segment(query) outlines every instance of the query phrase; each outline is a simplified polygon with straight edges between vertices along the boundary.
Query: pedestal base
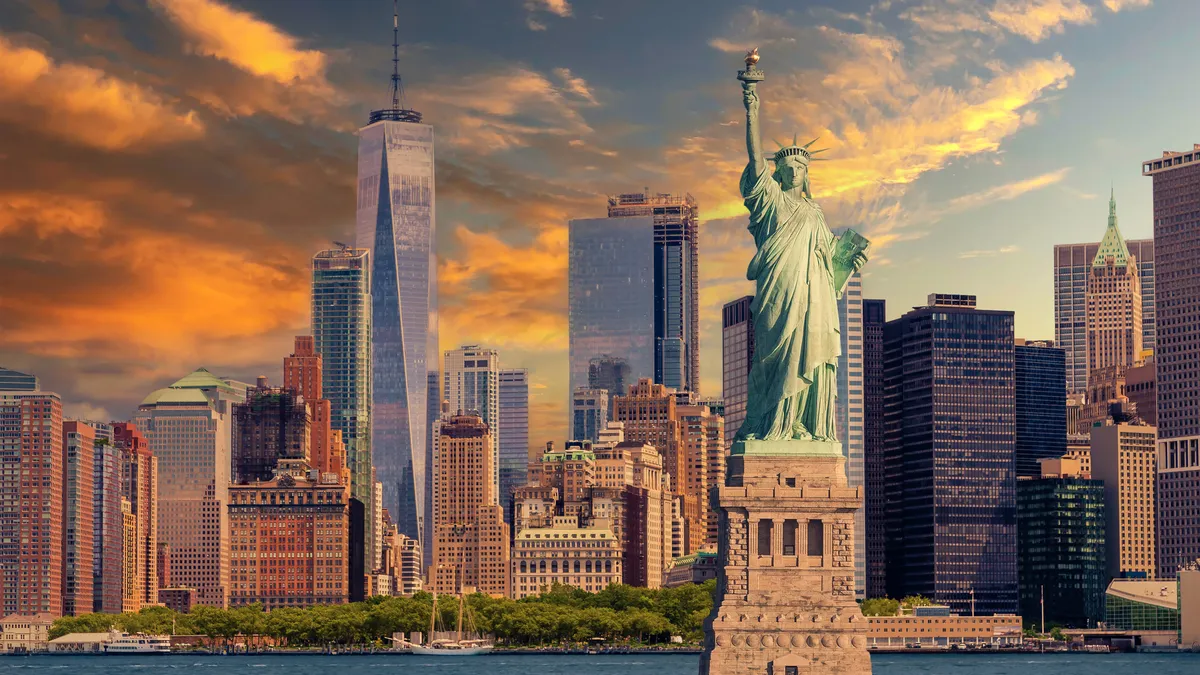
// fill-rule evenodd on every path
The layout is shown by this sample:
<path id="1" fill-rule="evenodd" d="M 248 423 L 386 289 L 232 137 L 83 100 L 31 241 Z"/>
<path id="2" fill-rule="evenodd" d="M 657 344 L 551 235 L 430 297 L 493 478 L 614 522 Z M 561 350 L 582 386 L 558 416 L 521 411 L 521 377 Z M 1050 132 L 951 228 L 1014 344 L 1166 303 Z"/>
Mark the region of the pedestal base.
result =
<path id="1" fill-rule="evenodd" d="M 843 455 L 842 443 L 838 441 L 825 441 L 790 439 L 774 441 L 754 440 L 737 441 L 732 444 L 730 455 L 739 455 L 780 456 L 799 457 L 826 457 L 835 456 L 839 457 Z"/>

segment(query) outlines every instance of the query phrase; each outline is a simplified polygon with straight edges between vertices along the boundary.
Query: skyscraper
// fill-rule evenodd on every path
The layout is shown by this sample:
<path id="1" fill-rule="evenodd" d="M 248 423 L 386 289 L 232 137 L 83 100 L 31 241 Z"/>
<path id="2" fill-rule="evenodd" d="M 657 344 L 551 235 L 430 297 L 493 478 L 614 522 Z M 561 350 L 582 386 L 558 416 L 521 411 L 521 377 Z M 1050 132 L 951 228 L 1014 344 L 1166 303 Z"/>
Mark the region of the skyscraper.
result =
<path id="1" fill-rule="evenodd" d="M 1110 198 L 1110 209 L 1107 228 L 1089 272 L 1086 292 L 1087 358 L 1089 378 L 1093 371 L 1109 367 L 1128 368 L 1142 358 L 1142 298 L 1135 257 L 1129 252 L 1117 224 L 1115 196 Z"/>
<path id="2" fill-rule="evenodd" d="M 500 411 L 499 398 L 499 357 L 495 349 L 482 348 L 477 345 L 465 345 L 455 350 L 447 350 L 444 355 L 444 394 L 451 414 L 478 414 L 492 431 L 488 438 L 491 444 L 493 479 L 492 494 L 499 497 L 499 467 L 498 436 Z"/>
<path id="3" fill-rule="evenodd" d="M 1157 343 L 1155 356 L 1159 463 L 1157 485 L 1161 537 L 1158 542 L 1158 571 L 1161 577 L 1174 577 L 1177 567 L 1200 558 L 1200 533 L 1196 528 L 1195 504 L 1200 497 L 1200 370 L 1200 276 L 1195 267 L 1200 254 L 1200 144 L 1184 152 L 1164 152 L 1161 158 L 1142 163 L 1143 175 L 1153 176 L 1154 236 L 1159 255 L 1156 319 L 1164 338 Z"/>
<path id="4" fill-rule="evenodd" d="M 114 423 L 113 428 L 113 441 L 122 454 L 122 495 L 128 504 L 133 520 L 133 537 L 135 552 L 124 551 L 125 557 L 133 562 L 132 575 L 126 570 L 126 580 L 132 582 L 132 587 L 127 584 L 123 590 L 123 611 L 133 612 L 158 603 L 157 557 L 158 549 L 158 460 L 152 453 L 145 437 L 131 423 Z"/>
<path id="5" fill-rule="evenodd" d="M 229 567 L 228 487 L 231 481 L 232 406 L 245 400 L 247 384 L 218 377 L 201 368 L 165 388 L 154 391 L 143 400 L 135 414 L 134 424 L 145 436 L 158 463 L 158 539 L 169 545 L 173 581 L 176 585 L 197 589 L 197 604 L 222 607 L 228 603 Z"/>
<path id="6" fill-rule="evenodd" d="M 259 377 L 256 386 L 247 390 L 245 402 L 233 404 L 233 441 L 232 482 L 242 484 L 271 480 L 279 459 L 297 459 L 310 462 L 310 445 L 312 418 L 310 405 L 293 389 L 267 386 L 266 377 Z"/>
<path id="7" fill-rule="evenodd" d="M 38 380 L 36 376 L 1 367 L 0 368 L 0 391 L 38 391 L 39 387 Z"/>
<path id="8" fill-rule="evenodd" d="M 572 415 L 571 440 L 589 440 L 594 442 L 598 440 L 600 432 L 606 428 L 609 417 L 610 395 L 608 391 L 604 389 L 579 388 L 574 391 L 571 408 Z"/>
<path id="9" fill-rule="evenodd" d="M 72 420 L 64 422 L 63 432 L 64 452 L 63 517 L 62 615 L 73 616 L 91 613 L 93 602 L 94 510 L 94 450 L 95 433 L 92 427 L 82 422 Z"/>
<path id="10" fill-rule="evenodd" d="M 113 427 L 108 423 L 91 422 L 94 433 L 93 496 L 94 501 L 93 516 L 93 588 L 92 611 L 106 613 L 120 613 L 122 609 L 123 516 L 121 510 L 123 465 L 121 459 L 122 452 L 113 443 Z"/>
<path id="11" fill-rule="evenodd" d="M 1118 577 L 1153 578 L 1158 570 L 1156 563 L 1155 470 L 1156 450 L 1155 446 L 1156 428 L 1136 421 L 1109 421 L 1105 425 L 1092 427 L 1090 453 L 1092 478 L 1103 481 L 1105 491 L 1107 564 L 1108 579 Z"/>
<path id="12" fill-rule="evenodd" d="M 473 414 L 449 416 L 438 423 L 438 450 L 435 456 L 434 560 L 429 579 L 434 592 L 458 593 L 464 586 L 473 586 L 483 593 L 505 595 L 509 593 L 509 531 L 495 493 L 491 433 L 480 416 Z"/>
<path id="13" fill-rule="evenodd" d="M 841 352 L 837 368 L 838 389 L 836 403 L 837 433 L 842 443 L 843 453 L 847 457 L 846 466 L 847 480 L 850 487 L 864 487 L 865 422 L 864 417 L 863 293 L 861 273 L 856 272 L 850 278 L 838 303 L 841 343 Z M 866 509 L 860 508 L 855 511 L 854 538 L 855 592 L 858 599 L 865 599 L 866 583 Z"/>
<path id="14" fill-rule="evenodd" d="M 884 300 L 863 299 L 864 456 L 864 474 L 865 494 L 863 508 L 866 524 L 865 544 L 866 558 L 866 598 L 886 597 L 886 496 L 887 474 L 884 461 L 884 348 L 883 337 L 886 320 L 886 305 Z"/>
<path id="15" fill-rule="evenodd" d="M 654 313 L 655 304 L 653 219 L 649 216 L 621 218 L 579 219 L 569 221 L 569 259 L 568 276 L 570 393 L 582 386 L 608 389 L 611 397 L 621 393 L 588 378 L 591 360 L 601 357 L 623 361 L 628 370 L 627 387 L 639 379 L 653 377 L 655 356 Z"/>
<path id="16" fill-rule="evenodd" d="M 322 394 L 330 403 L 330 426 L 332 431 L 340 431 L 345 448 L 352 497 L 365 505 L 371 503 L 373 478 L 370 413 L 371 391 L 371 272 L 368 249 L 343 248 L 320 251 L 313 257 L 312 330 L 315 350 L 322 359 Z"/>
<path id="17" fill-rule="evenodd" d="M 1105 490 L 1103 482 L 1084 477 L 1078 460 L 1057 458 L 1041 460 L 1038 477 L 1022 477 L 1017 483 L 1020 602 L 1022 616 L 1032 618 L 1044 611 L 1045 621 L 1070 627 L 1085 628 L 1093 627 L 1104 618 L 1104 593 L 1108 582 L 1105 540 Z"/>
<path id="18" fill-rule="evenodd" d="M 726 447 L 730 447 L 745 417 L 748 393 L 748 379 L 754 351 L 754 334 L 751 307 L 753 296 L 745 296 L 724 305 L 722 312 L 722 377 L 725 423 Z"/>
<path id="19" fill-rule="evenodd" d="M 398 38 L 395 31 L 391 106 L 371 112 L 367 126 L 359 130 L 359 159 L 357 189 L 357 247 L 370 250 L 371 314 L 371 441 L 376 478 L 384 484 L 384 505 L 395 518 L 401 533 L 425 543 L 431 505 L 429 416 L 427 411 L 429 372 L 438 370 L 438 326 L 435 239 L 434 127 L 422 123 L 421 113 L 405 107 L 398 67 Z"/>
<path id="20" fill-rule="evenodd" d="M 1014 323 L 1014 312 L 976 309 L 975 296 L 933 294 L 926 305 L 885 324 L 885 459 L 888 478 L 888 590 L 891 597 L 921 594 L 962 613 L 1016 613 L 1018 598 L 1015 486 Z"/>
<path id="21" fill-rule="evenodd" d="M 649 216 L 654 220 L 654 334 L 655 340 L 654 381 L 675 389 L 699 393 L 699 298 L 698 207 L 691 195 L 651 194 L 647 192 L 622 194 L 608 198 L 608 214 L 610 218 Z"/>
<path id="22" fill-rule="evenodd" d="M 624 358 L 608 355 L 603 355 L 589 359 L 587 374 L 587 388 L 594 391 L 603 390 L 607 392 L 607 409 L 604 413 L 604 421 L 612 420 L 613 404 L 613 397 L 627 392 L 629 387 L 637 381 L 632 376 L 628 362 Z"/>
<path id="23" fill-rule="evenodd" d="M 1056 245 L 1054 251 L 1055 344 L 1066 352 L 1067 387 L 1070 393 L 1083 392 L 1087 387 L 1087 288 L 1089 275 L 1100 247 L 1100 242 Z M 1142 300 L 1142 350 L 1155 350 L 1155 244 L 1153 239 L 1127 240 L 1125 244 L 1136 263 Z"/>
<path id="24" fill-rule="evenodd" d="M 505 522 L 512 528 L 512 490 L 524 483 L 529 452 L 529 388 L 528 371 L 524 369 L 506 369 L 499 372 L 499 498 L 505 514 Z"/>
<path id="25" fill-rule="evenodd" d="M 33 389 L 0 391 L 0 465 L 0 578 L 3 582 L 3 615 L 49 613 L 56 617 L 62 613 L 63 539 L 63 425 L 61 400 L 57 394 Z M 21 380 L 16 386 L 27 386 L 29 380 Z"/>
<path id="26" fill-rule="evenodd" d="M 331 402 L 323 397 L 323 358 L 315 349 L 314 337 L 309 336 L 295 336 L 294 353 L 284 359 L 284 387 L 298 394 L 308 406 L 311 417 L 309 441 L 310 466 L 322 473 L 334 473 L 340 477 L 346 468 L 345 445 L 340 430 L 333 430 L 331 422 Z"/>
<path id="27" fill-rule="evenodd" d="M 1017 339 L 1014 352 L 1015 406 L 1016 433 L 1015 437 L 1016 469 L 1018 477 L 1040 477 L 1039 459 L 1061 457 L 1066 453 L 1066 433 L 1065 352 L 1044 341 L 1031 341 Z"/>

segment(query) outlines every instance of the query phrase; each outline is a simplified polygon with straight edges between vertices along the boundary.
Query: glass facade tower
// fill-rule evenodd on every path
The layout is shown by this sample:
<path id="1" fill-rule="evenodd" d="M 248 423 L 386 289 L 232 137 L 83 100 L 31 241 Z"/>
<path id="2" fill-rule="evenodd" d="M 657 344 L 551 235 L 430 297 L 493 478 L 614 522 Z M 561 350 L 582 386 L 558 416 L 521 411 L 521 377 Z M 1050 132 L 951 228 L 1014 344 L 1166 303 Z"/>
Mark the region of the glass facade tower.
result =
<path id="1" fill-rule="evenodd" d="M 865 513 L 866 598 L 886 597 L 886 493 L 887 475 L 884 466 L 884 440 L 883 409 L 884 401 L 883 360 L 883 333 L 886 320 L 886 301 L 878 299 L 863 299 L 863 344 L 864 475 L 865 494 L 863 509 Z"/>
<path id="2" fill-rule="evenodd" d="M 437 372 L 438 327 L 435 240 L 434 127 L 419 122 L 420 115 L 402 110 L 373 112 L 371 123 L 359 131 L 359 157 L 357 191 L 357 245 L 370 251 L 372 359 L 371 424 L 372 459 L 378 481 L 383 483 L 383 501 L 402 533 L 425 544 L 431 504 L 429 418 L 427 414 L 429 371 Z"/>
<path id="3" fill-rule="evenodd" d="M 527 369 L 504 369 L 499 372 L 499 469 L 500 501 L 504 508 L 505 522 L 512 526 L 512 495 L 515 488 L 525 484 L 529 453 L 529 379 Z"/>
<path id="4" fill-rule="evenodd" d="M 568 277 L 570 393 L 589 384 L 589 364 L 598 357 L 623 360 L 628 369 L 628 383 L 632 384 L 643 378 L 653 378 L 655 351 L 654 318 L 654 295 L 653 220 L 650 216 L 572 220 L 569 224 L 569 262 Z M 629 392 L 611 392 L 615 396 Z"/>
<path id="5" fill-rule="evenodd" d="M 976 310 L 974 296 L 934 294 L 928 304 L 884 325 L 884 389 L 885 461 L 888 480 L 888 596 L 897 598 L 916 593 L 950 606 L 955 613 L 1016 613 L 1018 598 L 1015 481 L 1014 314 L 1010 311 Z"/>
<path id="6" fill-rule="evenodd" d="M 753 318 L 751 311 L 753 296 L 745 296 L 724 305 L 722 313 L 722 396 L 724 403 L 725 429 L 725 447 L 729 449 L 745 417 L 748 393 L 748 378 L 754 352 L 754 341 Z"/>
<path id="7" fill-rule="evenodd" d="M 1044 341 L 1017 340 L 1014 354 L 1016 437 L 1016 469 L 1018 477 L 1036 477 L 1041 474 L 1037 459 L 1063 456 L 1066 452 L 1067 437 L 1066 428 L 1066 352 Z"/>
<path id="8" fill-rule="evenodd" d="M 865 434 L 864 417 L 863 290 L 861 274 L 856 272 L 849 280 L 838 303 L 841 339 L 841 354 L 839 358 L 837 373 L 838 388 L 835 412 L 838 432 L 847 461 L 846 468 L 849 487 L 864 487 L 864 464 Z M 866 510 L 860 507 L 855 514 L 854 544 L 856 597 L 865 600 L 866 582 Z"/>

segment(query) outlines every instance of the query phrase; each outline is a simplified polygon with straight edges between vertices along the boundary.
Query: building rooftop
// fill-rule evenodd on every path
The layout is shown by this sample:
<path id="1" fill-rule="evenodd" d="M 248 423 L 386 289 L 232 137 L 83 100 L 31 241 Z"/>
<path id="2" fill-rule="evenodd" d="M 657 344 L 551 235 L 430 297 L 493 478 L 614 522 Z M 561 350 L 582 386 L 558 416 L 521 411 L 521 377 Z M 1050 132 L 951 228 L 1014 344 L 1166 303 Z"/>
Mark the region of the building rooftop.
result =
<path id="1" fill-rule="evenodd" d="M 189 388 L 184 389 L 169 387 L 156 390 L 147 396 L 140 404 L 144 406 L 170 404 L 179 405 L 184 404 L 209 405 L 210 401 L 201 389 Z"/>
<path id="2" fill-rule="evenodd" d="M 1106 594 L 1123 599 L 1173 610 L 1178 609 L 1178 580 L 1144 579 L 1114 579 L 1107 588 Z"/>
<path id="3" fill-rule="evenodd" d="M 78 644 L 80 643 L 87 644 L 110 641 L 111 637 L 110 633 L 106 632 L 102 633 L 72 633 L 50 640 L 48 643 L 57 645 L 68 644 Z"/>
<path id="4" fill-rule="evenodd" d="M 557 523 L 551 527 L 529 528 L 521 531 L 515 538 L 520 541 L 554 539 L 584 539 L 607 540 L 614 539 L 612 532 L 606 528 L 566 526 Z"/>
<path id="5" fill-rule="evenodd" d="M 1130 253 L 1118 226 L 1116 211 L 1115 192 L 1110 197 L 1108 224 L 1106 231 L 1101 241 L 1096 255 L 1092 263 L 1093 267 L 1105 267 L 1109 258 L 1113 258 L 1115 266 L 1121 267 L 1127 265 Z"/>

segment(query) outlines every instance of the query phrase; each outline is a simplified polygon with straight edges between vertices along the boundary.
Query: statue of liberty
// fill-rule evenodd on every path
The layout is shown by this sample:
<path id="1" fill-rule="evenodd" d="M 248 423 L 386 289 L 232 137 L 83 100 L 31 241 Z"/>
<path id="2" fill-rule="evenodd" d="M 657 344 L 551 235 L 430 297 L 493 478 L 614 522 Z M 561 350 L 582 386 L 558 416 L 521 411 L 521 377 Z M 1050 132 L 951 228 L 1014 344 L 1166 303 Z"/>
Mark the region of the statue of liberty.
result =
<path id="1" fill-rule="evenodd" d="M 746 112 L 746 138 L 749 160 L 740 180 L 740 190 L 750 214 L 749 225 L 757 250 L 748 267 L 747 278 L 756 283 L 753 305 L 754 356 L 749 376 L 747 413 L 735 441 L 802 441 L 836 442 L 835 405 L 837 386 L 836 369 L 841 347 L 837 300 L 850 276 L 866 263 L 869 241 L 850 230 L 841 239 L 833 235 L 818 204 L 812 198 L 808 173 L 810 163 L 821 150 L 808 150 L 812 143 L 782 147 L 770 158 L 774 169 L 769 169 L 762 148 L 759 117 L 760 103 L 755 86 L 764 79 L 757 67 L 757 48 L 746 56 L 747 70 L 739 73 Z M 733 452 L 747 451 L 745 442 Z"/>

